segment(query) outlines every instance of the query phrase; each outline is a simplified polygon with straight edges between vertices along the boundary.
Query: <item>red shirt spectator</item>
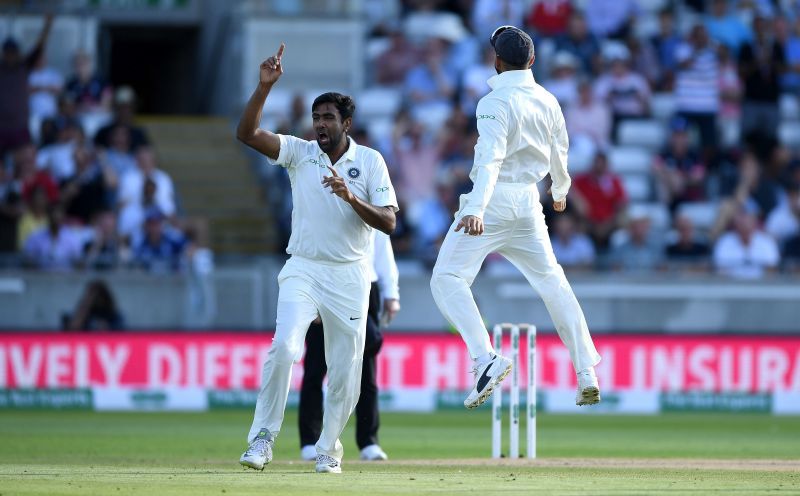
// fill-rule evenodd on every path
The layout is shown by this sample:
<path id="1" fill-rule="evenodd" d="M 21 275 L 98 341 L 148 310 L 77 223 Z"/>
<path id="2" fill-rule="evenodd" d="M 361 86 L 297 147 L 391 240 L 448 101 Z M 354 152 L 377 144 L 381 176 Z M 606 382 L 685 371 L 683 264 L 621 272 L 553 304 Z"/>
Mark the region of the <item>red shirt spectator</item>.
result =
<path id="1" fill-rule="evenodd" d="M 588 208 L 586 214 L 589 220 L 595 223 L 604 223 L 612 220 L 615 216 L 627 203 L 627 197 L 620 177 L 608 170 L 607 157 L 602 153 L 598 153 L 591 169 L 575 178 L 574 186 L 586 202 Z"/>
<path id="2" fill-rule="evenodd" d="M 573 10 L 570 0 L 543 0 L 536 3 L 526 19 L 526 24 L 536 30 L 540 36 L 550 37 L 560 35 L 565 33 L 567 28 L 568 22 Z"/>
<path id="3" fill-rule="evenodd" d="M 50 204 L 55 203 L 59 198 L 59 188 L 52 176 L 45 170 L 37 170 L 36 161 L 36 148 L 29 144 L 18 148 L 13 154 L 13 161 L 16 173 L 21 185 L 21 193 L 24 201 L 29 201 L 32 195 L 37 188 L 43 189 Z"/>

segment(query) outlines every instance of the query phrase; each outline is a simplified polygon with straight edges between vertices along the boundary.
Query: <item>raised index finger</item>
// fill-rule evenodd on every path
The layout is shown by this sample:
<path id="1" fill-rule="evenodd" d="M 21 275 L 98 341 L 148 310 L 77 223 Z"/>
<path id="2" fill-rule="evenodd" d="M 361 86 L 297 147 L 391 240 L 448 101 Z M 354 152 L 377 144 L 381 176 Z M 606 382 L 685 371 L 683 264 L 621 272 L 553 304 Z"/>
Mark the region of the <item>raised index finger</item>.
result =
<path id="1" fill-rule="evenodd" d="M 276 58 L 279 59 L 282 57 L 285 48 L 285 44 L 283 43 L 282 42 L 276 54 Z"/>
<path id="2" fill-rule="evenodd" d="M 334 177 L 339 177 L 336 171 L 330 166 L 326 166 L 331 172 Z"/>

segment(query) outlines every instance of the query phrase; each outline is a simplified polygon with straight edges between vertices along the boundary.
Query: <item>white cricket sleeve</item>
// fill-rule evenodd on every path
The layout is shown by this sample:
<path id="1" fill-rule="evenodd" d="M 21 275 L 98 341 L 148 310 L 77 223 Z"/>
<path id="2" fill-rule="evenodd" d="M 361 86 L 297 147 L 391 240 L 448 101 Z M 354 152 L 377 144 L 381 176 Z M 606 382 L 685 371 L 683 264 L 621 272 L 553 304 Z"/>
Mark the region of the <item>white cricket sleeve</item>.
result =
<path id="1" fill-rule="evenodd" d="M 495 187 L 502 163 L 506 155 L 508 132 L 508 113 L 507 104 L 498 98 L 489 95 L 481 99 L 478 104 L 476 114 L 479 137 L 475 149 L 474 164 L 469 176 L 473 182 L 473 190 L 465 196 L 466 202 L 461 211 L 462 216 L 470 215 L 482 218 Z"/>
<path id="2" fill-rule="evenodd" d="M 553 200 L 557 202 L 565 199 L 571 185 L 571 180 L 567 170 L 568 166 L 568 157 L 569 141 L 565 123 L 562 113 L 559 108 L 556 112 L 556 122 L 551 137 L 551 149 L 550 174 L 552 181 L 552 185 L 551 189 Z"/>

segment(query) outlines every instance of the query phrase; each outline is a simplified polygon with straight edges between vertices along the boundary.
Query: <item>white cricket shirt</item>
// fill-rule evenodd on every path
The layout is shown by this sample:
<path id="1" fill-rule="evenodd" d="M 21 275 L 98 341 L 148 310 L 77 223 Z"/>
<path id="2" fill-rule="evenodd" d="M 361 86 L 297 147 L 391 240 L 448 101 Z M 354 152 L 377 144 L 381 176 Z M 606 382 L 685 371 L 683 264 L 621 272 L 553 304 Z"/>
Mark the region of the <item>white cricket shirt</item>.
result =
<path id="1" fill-rule="evenodd" d="M 389 206 L 397 208 L 397 201 L 385 161 L 376 150 L 359 145 L 350 137 L 348 150 L 333 166 L 316 141 L 309 141 L 286 135 L 280 135 L 280 151 L 277 159 L 268 161 L 287 168 L 291 183 L 293 204 L 292 219 L 292 230 L 287 250 L 288 254 L 323 262 L 341 263 L 359 261 L 367 256 L 371 241 L 370 237 L 373 229 L 362 220 L 349 204 L 322 185 L 323 176 L 331 176 L 328 166 L 332 166 L 346 181 L 349 190 L 361 200 L 380 207 Z"/>
<path id="2" fill-rule="evenodd" d="M 505 71 L 489 79 L 488 84 L 493 90 L 479 101 L 476 112 L 479 138 L 475 148 L 474 164 L 469 176 L 474 183 L 472 191 L 463 197 L 461 215 L 473 215 L 482 218 L 497 182 L 531 185 L 541 181 L 549 172 L 553 181 L 552 192 L 555 201 L 565 199 L 571 183 L 567 170 L 567 162 L 569 143 L 564 118 L 556 98 L 536 82 L 530 70 Z"/>

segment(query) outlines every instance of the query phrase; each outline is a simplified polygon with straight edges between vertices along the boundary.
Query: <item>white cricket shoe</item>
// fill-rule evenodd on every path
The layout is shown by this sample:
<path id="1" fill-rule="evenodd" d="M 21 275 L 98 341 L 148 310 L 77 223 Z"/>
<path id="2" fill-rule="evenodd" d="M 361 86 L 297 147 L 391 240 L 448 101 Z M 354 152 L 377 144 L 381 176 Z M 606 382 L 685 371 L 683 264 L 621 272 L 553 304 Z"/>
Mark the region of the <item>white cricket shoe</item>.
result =
<path id="1" fill-rule="evenodd" d="M 576 405 L 580 406 L 597 404 L 601 401 L 600 392 L 598 381 L 593 368 L 590 367 L 577 373 L 577 380 L 578 384 L 576 398 Z"/>
<path id="2" fill-rule="evenodd" d="M 262 428 L 259 432 L 254 440 L 250 444 L 248 448 L 242 455 L 240 459 L 240 465 L 258 470 L 263 470 L 265 465 L 269 464 L 272 460 L 272 446 L 274 442 L 274 438 L 266 428 Z"/>
<path id="3" fill-rule="evenodd" d="M 468 396 L 464 402 L 464 406 L 469 409 L 476 408 L 485 402 L 491 395 L 494 390 L 510 372 L 512 368 L 512 363 L 510 359 L 499 355 L 492 355 L 492 357 L 480 364 L 476 363 L 471 371 L 475 376 L 476 380 L 476 384 L 473 390 Z"/>
<path id="4" fill-rule="evenodd" d="M 316 473 L 342 473 L 340 462 L 335 459 L 334 458 L 324 454 L 319 454 L 316 458 Z"/>
<path id="5" fill-rule="evenodd" d="M 313 461 L 317 459 L 317 454 L 315 445 L 306 445 L 301 448 L 301 459 L 305 461 Z"/>
<path id="6" fill-rule="evenodd" d="M 387 460 L 388 458 L 387 454 L 382 450 L 380 446 L 376 444 L 372 444 L 367 446 L 361 450 L 360 456 L 361 460 L 368 461 L 380 461 Z"/>

